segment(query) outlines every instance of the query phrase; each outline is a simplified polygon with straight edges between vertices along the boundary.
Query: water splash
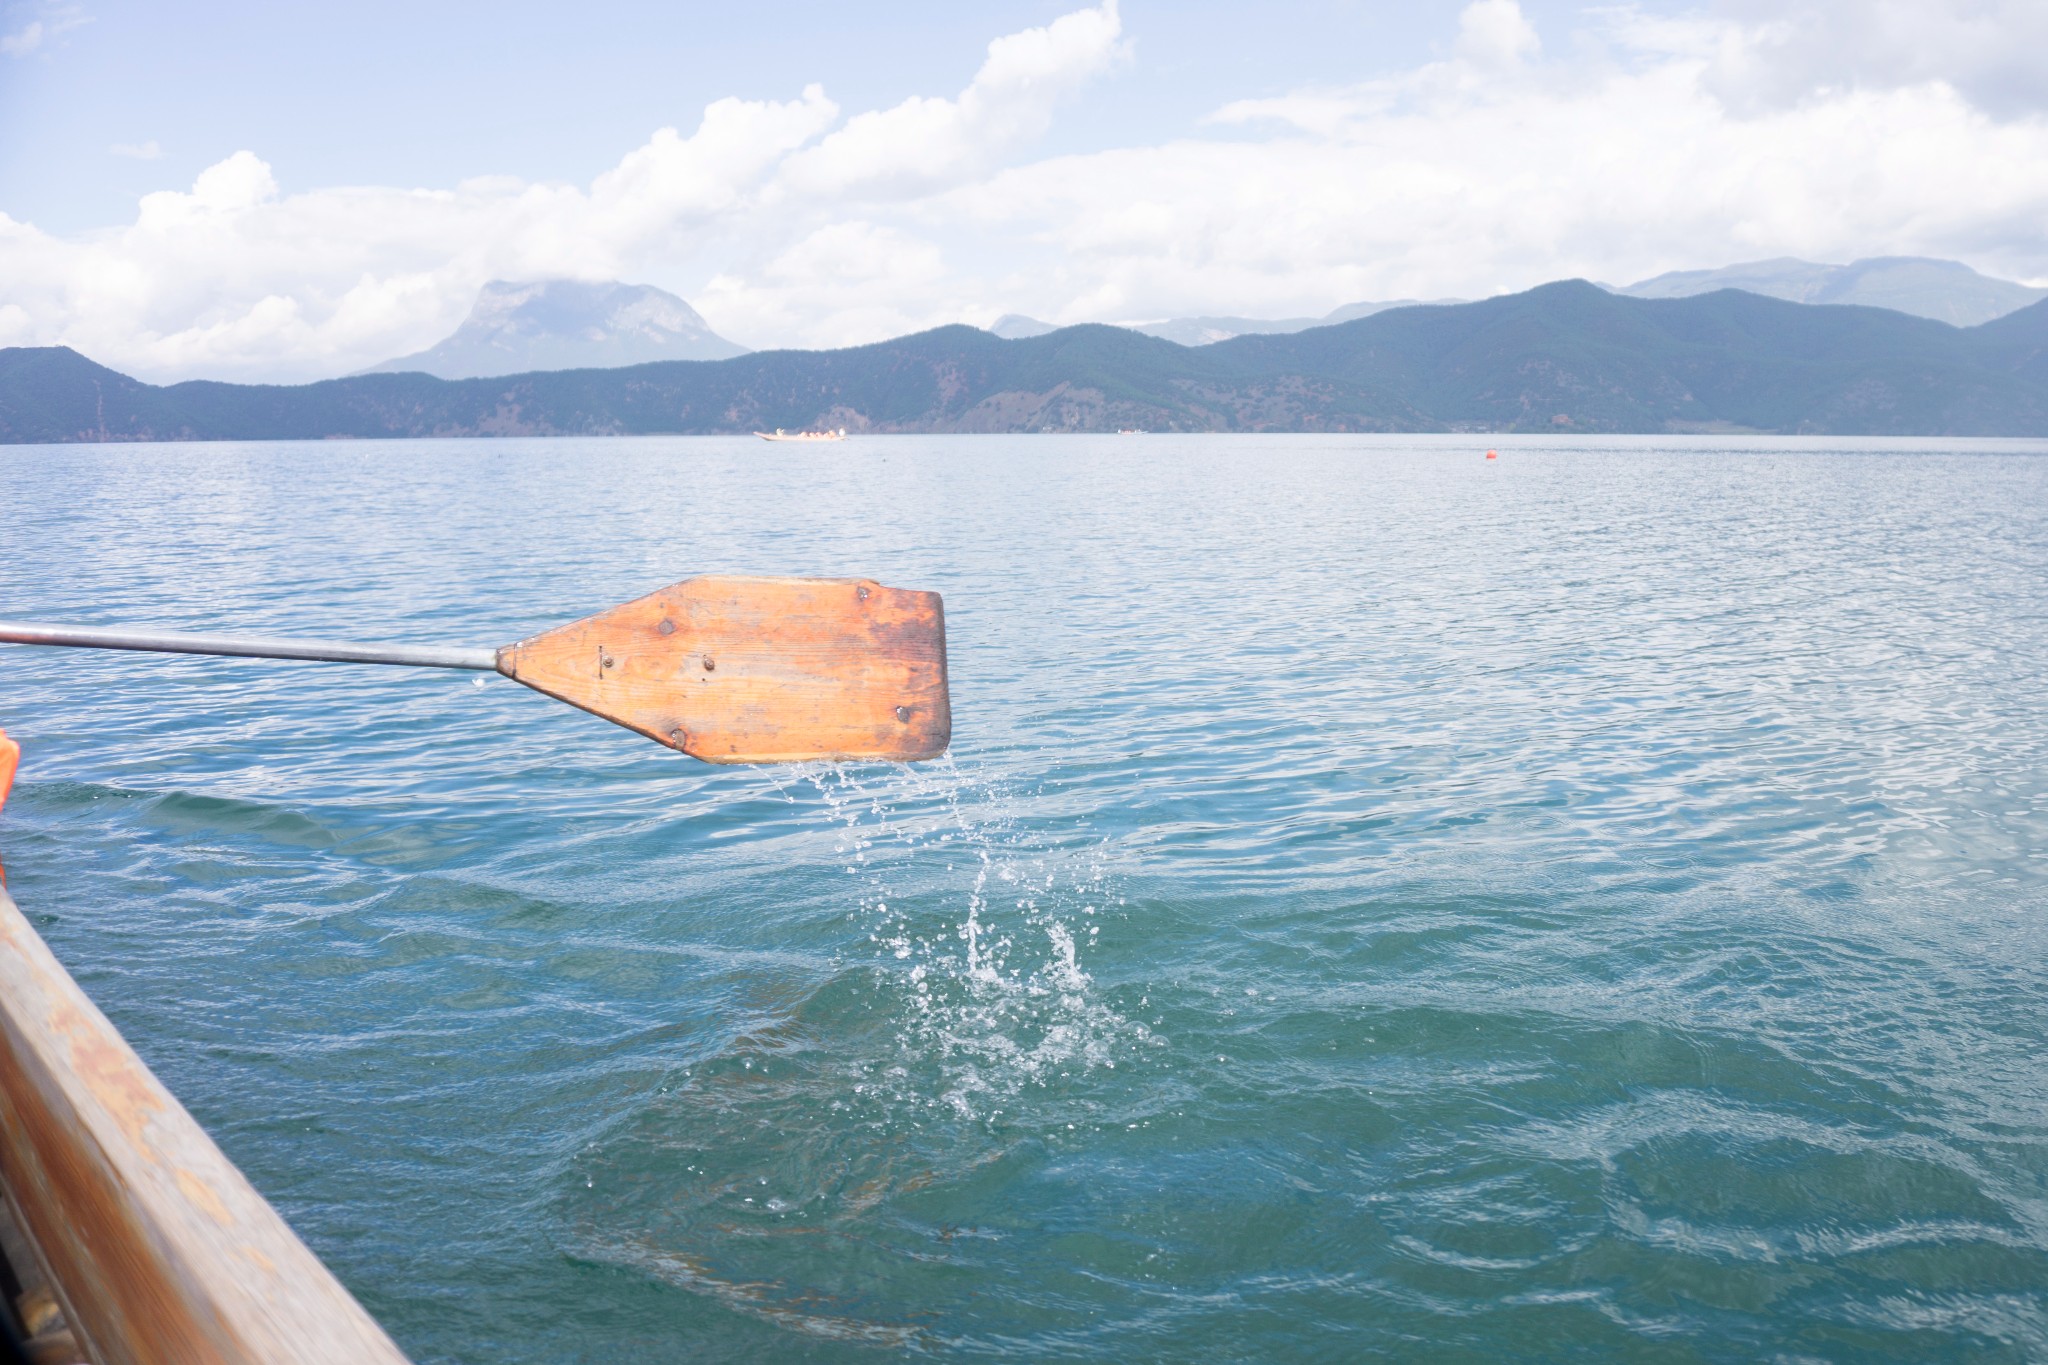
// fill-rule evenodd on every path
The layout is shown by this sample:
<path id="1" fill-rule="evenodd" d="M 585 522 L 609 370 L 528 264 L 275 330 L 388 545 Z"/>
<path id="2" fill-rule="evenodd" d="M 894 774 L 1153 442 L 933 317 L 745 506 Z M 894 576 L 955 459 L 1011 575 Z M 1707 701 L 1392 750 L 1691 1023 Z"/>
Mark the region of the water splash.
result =
<path id="1" fill-rule="evenodd" d="M 881 1070 L 892 1099 L 940 1109 L 962 1119 L 997 1119 L 1024 1091 L 1106 1070 L 1160 1040 L 1112 1006 L 1082 962 L 1100 940 L 1105 909 L 1123 904 L 1110 883 L 1103 841 L 1022 821 L 1017 813 L 1032 803 L 948 760 L 917 769 L 901 769 L 882 780 L 840 766 L 805 767 L 799 779 L 817 793 L 838 829 L 837 853 L 855 886 L 853 896 L 887 987 L 898 995 L 897 1057 Z"/>

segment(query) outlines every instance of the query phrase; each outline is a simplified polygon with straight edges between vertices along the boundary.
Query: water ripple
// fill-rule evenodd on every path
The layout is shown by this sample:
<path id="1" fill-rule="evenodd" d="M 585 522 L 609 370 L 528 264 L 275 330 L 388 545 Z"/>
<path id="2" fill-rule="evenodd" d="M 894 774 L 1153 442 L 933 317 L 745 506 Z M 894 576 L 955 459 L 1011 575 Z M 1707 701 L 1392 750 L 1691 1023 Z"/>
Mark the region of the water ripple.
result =
<path id="1" fill-rule="evenodd" d="M 955 757 L 923 768 L 705 769 L 496 678 L 0 649 L 0 717 L 28 753 L 0 838 L 14 892 L 83 983 L 248 1173 L 421 1361 L 868 1359 L 881 1354 L 1128 1359 L 2026 1360 L 2048 1358 L 2048 862 L 2048 450 L 2024 443 L 1511 441 L 1492 463 L 1457 438 L 865 439 L 825 453 L 714 439 L 0 449 L 0 489 L 20 551 L 0 560 L 0 616 L 463 644 L 501 643 L 698 570 L 865 574 L 946 593 L 956 692 Z"/>

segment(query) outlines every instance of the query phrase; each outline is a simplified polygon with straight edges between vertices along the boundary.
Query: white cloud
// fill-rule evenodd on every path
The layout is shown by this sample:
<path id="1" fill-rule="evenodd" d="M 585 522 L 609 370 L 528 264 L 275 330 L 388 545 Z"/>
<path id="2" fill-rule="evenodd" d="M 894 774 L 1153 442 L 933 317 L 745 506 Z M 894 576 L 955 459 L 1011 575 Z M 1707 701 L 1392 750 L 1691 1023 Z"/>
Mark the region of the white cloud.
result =
<path id="1" fill-rule="evenodd" d="M 672 127 L 661 132 L 595 181 L 590 198 L 591 210 L 624 245 L 637 245 L 739 208 L 743 197 L 791 154 L 836 121 L 838 110 L 816 83 L 805 88 L 800 102 L 781 104 L 724 99 L 708 107 L 697 133 L 685 140 Z"/>
<path id="2" fill-rule="evenodd" d="M 693 300 L 708 318 L 744 318 L 748 335 L 804 338 L 816 344 L 843 344 L 899 335 L 960 318 L 958 285 L 936 243 L 897 228 L 854 219 L 826 224 L 793 242 L 748 272 L 715 276 Z M 829 319 L 829 332 L 817 330 L 820 319 Z"/>
<path id="3" fill-rule="evenodd" d="M 985 170 L 996 156 L 1047 130 L 1059 99 L 1125 55 L 1116 0 L 1105 0 L 1099 7 L 1068 14 L 1051 24 L 999 38 L 989 45 L 987 58 L 970 85 L 955 99 L 913 97 L 890 109 L 860 114 L 812 148 L 792 158 L 784 174 L 796 194 L 902 198 L 937 190 Z"/>
<path id="4" fill-rule="evenodd" d="M 1500 70 L 1518 66 L 1538 53 L 1540 41 L 1533 27 L 1522 13 L 1516 0 L 1476 0 L 1461 12 L 1456 50 L 1461 59 L 1477 67 Z"/>
<path id="5" fill-rule="evenodd" d="M 1733 106 L 1744 109 L 1797 103 L 1823 90 L 1890 89 L 1936 82 L 1950 85 L 1980 107 L 2003 114 L 2048 110 L 2048 5 L 2039 0 L 1721 0 L 1721 12 L 1732 20 L 1729 39 L 1716 53 L 1710 82 Z"/>
<path id="6" fill-rule="evenodd" d="M 61 239 L 0 215 L 0 295 L 19 302 L 35 321 L 27 341 L 66 344 L 142 376 L 302 378 L 344 372 L 431 344 L 453 328 L 489 278 L 645 278 L 671 259 L 723 254 L 733 263 L 700 291 L 714 316 L 747 339 L 841 342 L 955 316 L 958 304 L 949 297 L 939 318 L 892 294 L 942 272 L 940 248 L 898 227 L 848 221 L 847 201 L 888 190 L 916 166 L 933 167 L 925 182 L 961 180 L 1045 126 L 1057 98 L 1115 58 L 1119 27 L 1113 2 L 992 43 L 984 67 L 958 99 L 915 102 L 852 120 L 829 138 L 840 112 L 816 84 L 790 102 L 725 99 L 712 103 L 691 135 L 663 128 L 584 188 L 491 177 L 440 190 L 341 188 L 282 194 L 269 164 L 245 149 L 204 170 L 190 189 L 146 194 L 131 227 Z M 905 141 L 915 124 L 929 139 Z"/>
<path id="7" fill-rule="evenodd" d="M 457 324 L 483 282 L 491 278 L 610 277 L 633 273 L 690 238 L 745 220 L 767 177 L 788 153 L 830 125 L 837 112 L 815 86 L 793 103 L 718 101 L 689 138 L 665 128 L 584 189 L 486 178 L 441 191 L 345 187 L 283 195 L 268 164 L 245 149 L 206 169 L 189 189 L 144 195 L 131 227 L 62 239 L 0 215 L 0 296 L 19 303 L 36 319 L 33 341 L 64 344 L 147 377 L 225 376 L 303 378 L 343 372 L 430 344 Z"/>
<path id="8" fill-rule="evenodd" d="M 56 6 L 45 10 L 41 17 L 30 21 L 14 33 L 0 35 L 0 54 L 13 58 L 22 58 L 44 48 L 47 43 L 64 33 L 90 22 L 90 18 L 77 6 Z"/>
<path id="9" fill-rule="evenodd" d="M 1230 141 L 1201 140 L 1011 168 L 957 199 L 960 210 L 1030 227 L 1061 240 L 1060 277 L 1070 291 L 1061 319 L 1161 316 L 1171 312 L 1322 311 L 1347 299 L 1483 295 L 1574 275 L 1624 282 L 1670 269 L 1784 254 L 1831 260 L 1886 253 L 1958 256 L 2023 277 L 2048 273 L 2048 121 L 1987 113 L 1944 81 L 1821 89 L 1785 105 L 1731 111 L 1714 83 L 1723 51 L 1754 36 L 1730 21 L 1695 15 L 1679 23 L 1613 14 L 1560 61 L 1531 61 L 1538 47 L 1511 2 L 1487 0 L 1467 9 L 1454 57 L 1385 82 L 1226 105 L 1212 120 L 1252 136 Z"/>
<path id="10" fill-rule="evenodd" d="M 1575 274 L 1621 282 L 1668 270 L 1786 254 L 1833 261 L 1883 253 L 1952 256 L 2012 277 L 2048 277 L 2048 114 L 1985 96 L 1990 50 L 1953 38 L 1953 63 L 1868 57 L 1847 77 L 1833 57 L 1797 58 L 1797 35 L 1849 10 L 1810 0 L 1789 19 L 1713 9 L 1659 16 L 1628 9 L 1598 11 L 1572 31 L 1539 35 L 1514 0 L 1479 0 L 1464 11 L 1442 59 L 1367 84 L 1227 103 L 1183 138 L 1083 155 L 1033 157 L 1030 147 L 1070 91 L 1114 68 L 1128 50 L 1116 8 L 1108 3 L 996 41 L 966 89 L 845 118 L 817 85 L 788 101 L 718 100 L 691 133 L 663 128 L 583 187 L 488 177 L 445 189 L 333 188 L 288 193 L 256 154 L 244 150 L 205 170 L 189 188 L 146 195 L 129 226 L 62 238 L 0 216 L 0 343 L 65 343 L 143 377 L 307 377 L 344 372 L 432 344 L 457 324 L 484 280 L 553 277 L 649 279 L 688 294 L 716 328 L 750 345 L 843 345 L 1010 310 L 1071 322 L 1207 312 L 1298 315 L 1365 298 L 1477 296 Z M 1957 5 L 1921 5 L 1930 37 L 1975 33 Z"/>
<path id="11" fill-rule="evenodd" d="M 14 34 L 0 35 L 0 52 L 10 57 L 24 57 L 40 47 L 46 36 L 45 25 L 39 21 L 31 21 Z"/>
<path id="12" fill-rule="evenodd" d="M 152 139 L 138 144 L 114 144 L 108 149 L 111 155 L 136 160 L 151 161 L 161 159 L 164 150 L 156 140 Z"/>

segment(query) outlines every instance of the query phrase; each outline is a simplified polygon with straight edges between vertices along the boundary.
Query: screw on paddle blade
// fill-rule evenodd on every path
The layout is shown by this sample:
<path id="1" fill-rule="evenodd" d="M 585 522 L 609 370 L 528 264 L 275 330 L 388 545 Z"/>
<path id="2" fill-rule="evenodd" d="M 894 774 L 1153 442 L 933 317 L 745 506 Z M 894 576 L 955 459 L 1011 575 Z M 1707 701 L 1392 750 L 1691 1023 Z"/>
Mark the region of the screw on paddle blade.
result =
<path id="1" fill-rule="evenodd" d="M 940 756 L 951 738 L 942 602 L 936 593 L 885 587 L 872 581 L 710 576 L 691 579 L 499 650 L 499 673 L 705 761 L 724 764 L 863 759 L 914 761 Z"/>

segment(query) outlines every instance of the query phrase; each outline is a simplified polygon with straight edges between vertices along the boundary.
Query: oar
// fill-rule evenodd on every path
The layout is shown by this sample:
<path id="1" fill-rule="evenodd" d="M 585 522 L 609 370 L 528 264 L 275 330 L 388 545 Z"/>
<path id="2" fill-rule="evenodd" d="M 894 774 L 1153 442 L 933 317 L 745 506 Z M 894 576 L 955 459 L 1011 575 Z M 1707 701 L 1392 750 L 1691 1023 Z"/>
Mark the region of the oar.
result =
<path id="1" fill-rule="evenodd" d="M 727 764 L 862 759 L 917 761 L 942 755 L 950 741 L 950 712 L 942 606 L 938 593 L 884 587 L 873 581 L 711 576 L 684 580 L 643 597 L 499 649 L 369 645 L 180 633 L 109 631 L 0 622 L 0 642 L 494 671 L 704 761 Z"/>

